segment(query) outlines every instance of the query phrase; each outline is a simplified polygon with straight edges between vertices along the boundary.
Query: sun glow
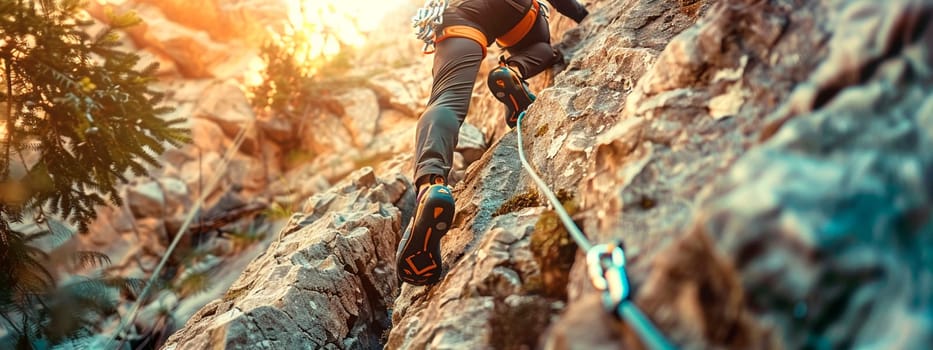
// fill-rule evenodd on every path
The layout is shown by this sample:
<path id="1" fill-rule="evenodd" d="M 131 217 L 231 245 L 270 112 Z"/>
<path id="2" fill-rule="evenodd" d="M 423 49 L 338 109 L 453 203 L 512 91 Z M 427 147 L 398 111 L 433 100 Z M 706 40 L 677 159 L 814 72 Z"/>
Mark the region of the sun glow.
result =
<path id="1" fill-rule="evenodd" d="M 246 41 L 257 49 L 264 42 L 280 40 L 285 46 L 294 49 L 292 53 L 309 71 L 314 72 L 325 63 L 344 52 L 359 49 L 366 45 L 368 38 L 379 31 L 380 24 L 400 7 L 420 4 L 421 0 L 384 0 L 380 1 L 354 0 L 209 0 L 214 5 L 197 5 L 175 0 L 147 0 L 142 3 L 150 3 L 170 14 L 165 16 L 171 20 L 181 20 L 181 24 L 222 37 L 232 36 Z M 243 71 L 245 85 L 252 86 L 262 83 L 261 73 L 266 63 L 258 58 L 247 61 Z M 115 6 L 122 8 L 132 7 L 134 2 L 127 0 L 91 0 L 99 6 Z M 211 11 L 206 17 L 209 21 L 205 23 L 190 23 L 194 12 L 204 6 Z M 230 18 L 244 18 L 258 21 L 254 23 L 243 23 L 240 29 L 230 29 L 228 34 L 218 27 L 237 22 Z M 248 16 L 240 13 L 251 8 L 256 10 Z M 250 32 L 244 35 L 244 29 Z M 143 15 L 143 21 L 148 19 Z"/>
<path id="2" fill-rule="evenodd" d="M 375 30 L 382 21 L 390 9 L 407 1 L 405 0 L 387 0 L 378 2 L 366 1 L 326 0 L 289 0 L 289 20 L 294 30 L 311 34 L 307 39 L 314 52 L 324 56 L 336 55 L 341 50 L 341 46 L 358 48 L 365 44 L 367 34 Z"/>
<path id="3" fill-rule="evenodd" d="M 293 55 L 312 73 L 328 61 L 348 49 L 359 49 L 366 44 L 368 35 L 377 30 L 380 24 L 393 9 L 412 0 L 384 0 L 379 2 L 336 0 L 286 0 L 288 17 L 286 26 L 283 31 L 270 33 L 272 40 L 291 40 L 290 48 L 294 50 Z M 261 73 L 266 66 L 260 59 L 250 63 L 245 75 L 244 83 L 248 86 L 255 86 L 263 83 Z"/>

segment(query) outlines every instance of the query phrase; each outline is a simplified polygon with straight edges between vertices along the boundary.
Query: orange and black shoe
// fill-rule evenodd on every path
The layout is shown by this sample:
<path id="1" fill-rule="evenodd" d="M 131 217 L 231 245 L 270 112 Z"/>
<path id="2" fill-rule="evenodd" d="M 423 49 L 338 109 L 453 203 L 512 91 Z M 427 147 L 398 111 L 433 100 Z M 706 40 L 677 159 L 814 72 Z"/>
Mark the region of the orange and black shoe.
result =
<path id="1" fill-rule="evenodd" d="M 424 186 L 418 196 L 415 213 L 399 244 L 396 259 L 396 271 L 399 278 L 404 282 L 414 285 L 422 285 L 433 284 L 440 280 L 442 269 L 442 264 L 440 250 L 440 239 L 446 234 L 452 223 L 454 215 L 455 203 L 450 189 L 443 183 Z"/>
<path id="2" fill-rule="evenodd" d="M 506 64 L 505 58 L 500 56 L 499 67 L 492 70 L 489 74 L 487 83 L 490 90 L 495 97 L 506 106 L 506 113 L 505 117 L 507 125 L 511 128 L 515 127 L 520 113 L 526 110 L 531 103 L 535 101 L 536 96 L 529 91 L 527 83 L 519 76 L 521 75 Z"/>

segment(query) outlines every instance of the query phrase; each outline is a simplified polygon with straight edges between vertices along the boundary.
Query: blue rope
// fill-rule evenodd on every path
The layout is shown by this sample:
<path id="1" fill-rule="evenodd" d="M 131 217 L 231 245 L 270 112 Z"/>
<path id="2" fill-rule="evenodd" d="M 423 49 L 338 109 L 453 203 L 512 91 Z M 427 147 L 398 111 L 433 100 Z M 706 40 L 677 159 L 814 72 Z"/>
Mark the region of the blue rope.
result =
<path id="1" fill-rule="evenodd" d="M 523 145 L 523 139 L 521 129 L 522 122 L 526 112 L 522 112 L 518 117 L 516 126 L 519 157 L 523 167 L 552 205 L 566 229 L 577 244 L 583 251 L 588 253 L 594 246 L 586 237 L 573 221 L 549 186 L 540 178 L 526 158 Z M 676 349 L 652 323 L 644 313 L 632 302 L 626 296 L 611 310 L 619 317 L 629 324 L 642 340 L 647 347 L 654 350 L 672 350 Z M 620 270 L 624 275 L 624 266 L 616 266 Z"/>
<path id="2" fill-rule="evenodd" d="M 639 336 L 648 348 L 656 350 L 672 350 L 676 349 L 652 323 L 641 311 L 634 303 L 629 300 L 623 300 L 619 305 L 616 311 L 624 321 L 631 325 L 633 329 Z"/>

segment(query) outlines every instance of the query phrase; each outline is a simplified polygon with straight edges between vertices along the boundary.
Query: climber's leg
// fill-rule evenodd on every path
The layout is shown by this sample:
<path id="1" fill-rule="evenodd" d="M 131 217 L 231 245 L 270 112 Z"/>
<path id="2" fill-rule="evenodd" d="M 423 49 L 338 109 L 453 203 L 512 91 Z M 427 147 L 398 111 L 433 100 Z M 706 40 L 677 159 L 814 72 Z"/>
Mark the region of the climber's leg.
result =
<path id="1" fill-rule="evenodd" d="M 400 242 L 396 257 L 396 272 L 400 279 L 408 284 L 421 285 L 436 283 L 441 278 L 442 266 L 440 251 L 440 240 L 452 224 L 455 208 L 451 191 L 446 185 L 446 178 L 451 168 L 454 149 L 458 140 L 459 128 L 467 114 L 477 72 L 484 56 L 484 47 L 473 40 L 452 36 L 438 43 L 434 62 L 432 94 L 427 108 L 419 121 L 416 133 L 415 176 L 418 194 L 415 214 Z"/>
<path id="2" fill-rule="evenodd" d="M 511 56 L 504 61 L 500 61 L 500 67 L 492 70 L 488 76 L 487 83 L 491 93 L 506 106 L 505 120 L 508 126 L 512 127 L 516 126 L 518 115 L 525 110 L 536 98 L 527 85 L 525 79 L 534 76 L 552 65 L 557 61 L 557 57 L 549 42 L 550 36 L 546 17 L 543 13 L 538 16 L 529 33 L 515 45 L 506 49 Z"/>
<path id="3" fill-rule="evenodd" d="M 459 127 L 468 113 L 475 79 L 484 56 L 482 47 L 474 41 L 466 38 L 452 37 L 438 43 L 434 61 L 432 93 L 426 110 L 420 118 L 416 135 L 416 144 L 414 164 L 416 182 L 423 179 L 428 175 L 440 175 L 446 178 L 451 170 L 454 149 L 458 141 Z"/>
<path id="4" fill-rule="evenodd" d="M 542 14 L 538 18 L 529 33 L 520 41 L 515 45 L 506 49 L 510 55 L 506 61 L 508 65 L 516 68 L 523 79 L 528 79 L 540 73 L 555 64 L 560 58 L 559 53 L 550 45 L 550 34 L 546 17 Z"/>
<path id="5" fill-rule="evenodd" d="M 535 101 L 536 96 L 530 92 L 526 82 L 521 78 L 519 73 L 514 68 L 507 65 L 505 60 L 500 58 L 500 66 L 490 71 L 487 80 L 487 85 L 494 97 L 504 104 L 506 108 L 505 119 L 507 124 L 510 128 L 515 126 L 517 122 L 519 114 L 527 109 L 529 105 Z"/>

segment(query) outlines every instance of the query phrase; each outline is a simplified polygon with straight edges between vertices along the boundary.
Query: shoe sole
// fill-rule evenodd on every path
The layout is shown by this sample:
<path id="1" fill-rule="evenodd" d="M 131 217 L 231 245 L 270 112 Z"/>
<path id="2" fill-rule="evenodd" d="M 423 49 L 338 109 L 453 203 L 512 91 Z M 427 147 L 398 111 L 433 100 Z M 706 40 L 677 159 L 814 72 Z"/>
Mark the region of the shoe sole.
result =
<path id="1" fill-rule="evenodd" d="M 509 127 L 515 127 L 520 113 L 526 110 L 531 103 L 535 100 L 534 96 L 529 94 L 524 88 L 522 82 L 512 73 L 507 68 L 499 67 L 489 75 L 488 86 L 494 97 L 504 104 L 505 104 L 507 109 L 506 122 Z"/>
<path id="2" fill-rule="evenodd" d="M 404 282 L 414 285 L 422 285 L 433 284 L 440 280 L 442 269 L 442 264 L 440 250 L 440 239 L 444 236 L 451 226 L 454 214 L 454 200 L 449 190 L 444 186 L 432 186 L 424 195 L 422 201 L 418 206 L 419 210 L 403 235 L 399 250 L 396 257 L 396 269 L 398 277 Z"/>

